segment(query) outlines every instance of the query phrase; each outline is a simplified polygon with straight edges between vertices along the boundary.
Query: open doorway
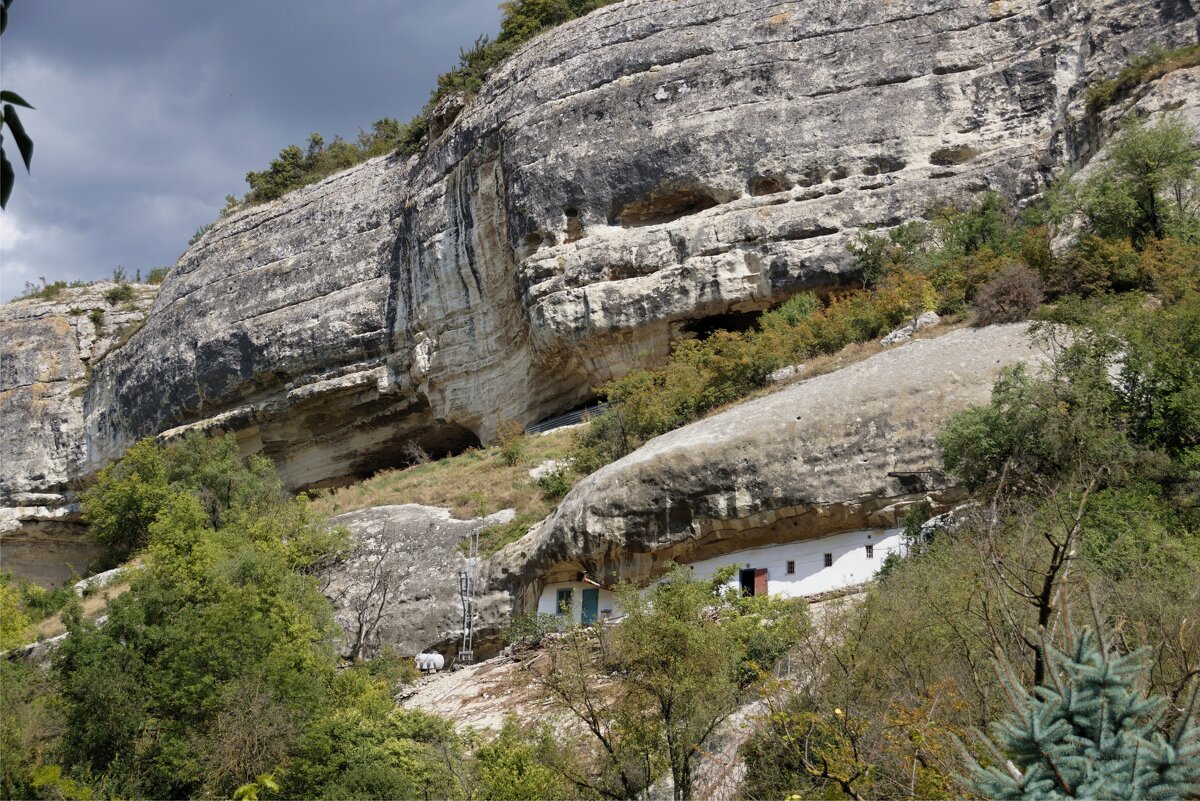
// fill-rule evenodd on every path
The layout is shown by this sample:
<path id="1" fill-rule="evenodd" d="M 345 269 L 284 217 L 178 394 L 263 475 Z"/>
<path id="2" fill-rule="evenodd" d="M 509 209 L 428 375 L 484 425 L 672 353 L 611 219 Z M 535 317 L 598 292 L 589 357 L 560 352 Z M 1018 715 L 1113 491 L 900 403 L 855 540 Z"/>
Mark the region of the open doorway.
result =
<path id="1" fill-rule="evenodd" d="M 768 590 L 767 577 L 768 572 L 766 568 L 747 568 L 739 571 L 739 583 L 741 594 L 744 596 L 767 595 Z"/>

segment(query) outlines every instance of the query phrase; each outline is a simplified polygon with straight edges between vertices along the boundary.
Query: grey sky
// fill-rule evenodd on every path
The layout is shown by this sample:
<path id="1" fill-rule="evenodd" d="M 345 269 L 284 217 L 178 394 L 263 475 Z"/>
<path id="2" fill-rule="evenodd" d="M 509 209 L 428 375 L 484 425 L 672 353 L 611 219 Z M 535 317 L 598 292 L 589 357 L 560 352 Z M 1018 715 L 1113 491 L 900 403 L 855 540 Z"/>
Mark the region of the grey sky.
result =
<path id="1" fill-rule="evenodd" d="M 17 184 L 7 210 L 0 213 L 0 298 L 8 300 L 30 280 L 83 280 L 108 277 L 119 264 L 129 273 L 173 263 L 196 228 L 216 218 L 226 194 L 244 194 L 246 171 L 264 168 L 283 145 L 304 143 L 311 131 L 351 138 L 376 119 L 389 115 L 405 121 L 422 107 L 435 80 L 480 33 L 495 34 L 499 23 L 498 0 L 233 0 L 203 3 L 181 0 L 15 0 L 0 59 L 4 88 L 19 92 L 37 108 L 21 115 L 35 142 L 32 176 L 18 166 Z"/>

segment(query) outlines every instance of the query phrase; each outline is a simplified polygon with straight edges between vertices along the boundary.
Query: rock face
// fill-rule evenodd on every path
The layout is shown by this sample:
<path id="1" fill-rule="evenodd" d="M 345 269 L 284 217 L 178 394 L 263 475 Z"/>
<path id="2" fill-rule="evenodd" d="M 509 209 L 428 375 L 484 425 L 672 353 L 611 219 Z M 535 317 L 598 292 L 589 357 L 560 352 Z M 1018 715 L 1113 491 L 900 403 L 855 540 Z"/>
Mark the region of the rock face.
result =
<path id="1" fill-rule="evenodd" d="M 1006 0 L 899 0 L 889 3 L 846 0 L 822 5 L 768 0 L 627 0 L 540 36 L 498 68 L 472 103 L 449 102 L 437 114 L 436 138 L 418 157 L 378 159 L 217 223 L 180 259 L 162 289 L 143 330 L 97 368 L 86 395 L 86 435 L 68 447 L 87 450 L 85 473 L 113 458 L 138 437 L 192 426 L 236 431 L 245 447 L 274 456 L 290 487 L 335 483 L 392 464 L 408 439 L 434 454 L 492 437 L 501 419 L 529 422 L 582 403 L 607 379 L 665 357 L 672 340 L 700 325 L 735 322 L 803 288 L 830 285 L 848 277 L 846 242 L 864 226 L 891 226 L 941 201 L 985 188 L 1032 192 L 1050 171 L 1084 162 L 1106 127 L 1084 117 L 1082 90 L 1092 78 L 1115 73 L 1135 53 L 1196 40 L 1195 10 L 1187 0 Z"/>
<path id="2" fill-rule="evenodd" d="M 1046 354 L 1032 345 L 1023 324 L 954 331 L 934 339 L 912 341 L 832 373 L 803 381 L 667 434 L 579 482 L 549 519 L 481 564 L 476 655 L 489 656 L 498 651 L 501 633 L 513 613 L 535 608 L 546 575 L 579 571 L 606 585 L 618 580 L 645 581 L 656 576 L 666 560 L 690 562 L 764 544 L 801 540 L 845 531 L 894 526 L 907 504 L 929 500 L 936 506 L 957 501 L 957 491 L 943 475 L 935 437 L 947 417 L 971 404 L 986 402 L 1002 366 L 1022 362 L 1035 366 Z M 467 565 L 459 546 L 464 537 L 492 520 L 456 521 L 446 511 L 417 506 L 388 506 L 342 515 L 334 520 L 349 527 L 361 547 L 356 556 L 327 573 L 328 589 L 348 636 L 342 651 L 349 654 L 361 626 L 356 609 L 381 618 L 368 639 L 369 647 L 388 642 L 405 654 L 432 648 L 450 656 L 457 651 L 462 621 L 456 573 Z M 391 576 L 385 599 L 379 580 L 381 574 Z"/>
<path id="3" fill-rule="evenodd" d="M 455 655 L 463 633 L 458 573 L 470 567 L 462 543 L 481 528 L 511 521 L 512 510 L 465 522 L 451 517 L 448 510 L 409 504 L 371 508 L 338 516 L 331 521 L 350 530 L 353 553 L 321 574 L 324 592 L 334 603 L 336 619 L 346 634 L 339 651 L 348 658 L 375 656 L 382 644 L 390 645 L 403 655 L 416 654 L 433 644 L 439 644 L 444 654 Z M 511 597 L 500 588 L 482 588 L 477 597 L 476 627 L 485 638 L 495 641 L 511 615 Z"/>
<path id="4" fill-rule="evenodd" d="M 152 286 L 131 284 L 132 298 L 110 302 L 105 296 L 117 287 L 109 281 L 88 286 L 63 289 L 51 300 L 26 300 L 0 305 L 0 333 L 2 337 L 0 367 L 0 544 L 5 568 L 42 583 L 57 583 L 70 577 L 72 570 L 82 573 L 98 551 L 81 543 L 71 522 L 78 479 L 86 474 L 87 440 L 84 433 L 84 392 L 92 371 L 142 323 L 157 289 Z"/>
<path id="5" fill-rule="evenodd" d="M 1046 354 L 1031 344 L 1023 324 L 957 330 L 937 338 L 912 341 L 831 373 L 806 380 L 664 435 L 581 481 L 541 526 L 497 554 L 488 564 L 488 579 L 528 602 L 540 595 L 542 577 L 565 568 L 585 573 L 604 585 L 618 580 L 645 581 L 657 576 L 666 560 L 686 563 L 765 544 L 802 540 L 845 531 L 894 527 L 907 504 L 930 500 L 936 505 L 956 500 L 957 492 L 943 473 L 936 435 L 949 415 L 987 399 L 1002 367 L 1014 363 L 1038 364 Z"/>

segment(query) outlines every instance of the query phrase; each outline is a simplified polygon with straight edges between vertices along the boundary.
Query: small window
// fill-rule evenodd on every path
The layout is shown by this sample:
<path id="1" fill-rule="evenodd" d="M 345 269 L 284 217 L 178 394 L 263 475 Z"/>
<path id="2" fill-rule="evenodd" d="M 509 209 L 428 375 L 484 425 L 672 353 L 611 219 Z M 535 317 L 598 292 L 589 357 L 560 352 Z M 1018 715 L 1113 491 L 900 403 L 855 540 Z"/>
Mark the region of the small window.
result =
<path id="1" fill-rule="evenodd" d="M 570 615 L 573 607 L 573 589 L 558 589 L 556 597 L 556 614 L 563 614 Z"/>
<path id="2" fill-rule="evenodd" d="M 873 550 L 873 544 L 867 544 L 865 547 L 866 554 L 866 558 L 872 559 L 874 555 Z"/>
<path id="3" fill-rule="evenodd" d="M 788 560 L 786 564 L 786 573 L 790 575 L 795 574 L 795 560 Z"/>
<path id="4" fill-rule="evenodd" d="M 832 567 L 833 563 L 833 553 L 824 553 L 824 567 Z"/>

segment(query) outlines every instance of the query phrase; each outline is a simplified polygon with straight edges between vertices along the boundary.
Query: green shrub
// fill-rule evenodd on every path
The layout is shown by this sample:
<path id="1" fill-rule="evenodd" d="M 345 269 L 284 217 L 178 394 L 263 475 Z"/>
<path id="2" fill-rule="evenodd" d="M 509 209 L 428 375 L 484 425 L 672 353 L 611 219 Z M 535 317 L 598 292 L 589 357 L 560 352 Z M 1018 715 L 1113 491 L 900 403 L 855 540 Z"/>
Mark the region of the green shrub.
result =
<path id="1" fill-rule="evenodd" d="M 23 580 L 16 583 L 21 599 L 21 606 L 33 620 L 40 620 L 61 610 L 76 597 L 72 586 L 65 586 L 52 589 L 47 589 Z"/>
<path id="2" fill-rule="evenodd" d="M 41 284 L 26 281 L 24 287 L 24 291 L 18 299 L 27 299 L 54 300 L 68 285 L 66 281 L 61 281 L 47 282 L 45 278 L 40 278 Z"/>
<path id="3" fill-rule="evenodd" d="M 1179 117 L 1168 117 L 1152 127 L 1136 116 L 1129 119 L 1109 147 L 1109 158 L 1096 173 L 1081 184 L 1067 183 L 1059 191 L 1058 204 L 1068 212 L 1081 212 L 1086 219 L 1088 233 L 1107 239 L 1129 239 L 1139 250 L 1152 240 L 1175 236 L 1186 240 L 1198 238 L 1196 207 L 1200 200 L 1196 179 L 1200 150 L 1194 143 L 1198 133 Z"/>
<path id="4" fill-rule="evenodd" d="M 131 301 L 135 295 L 132 284 L 124 281 L 121 281 L 105 292 L 104 297 L 109 304 L 114 306 L 120 303 Z"/>
<path id="5" fill-rule="evenodd" d="M 500 422 L 497 429 L 497 443 L 502 458 L 506 465 L 515 466 L 524 456 L 526 449 L 526 437 L 524 427 L 518 420 L 507 419 Z"/>
<path id="6" fill-rule="evenodd" d="M 1097 114 L 1128 95 L 1138 86 L 1149 82 L 1177 69 L 1200 65 L 1200 44 L 1194 44 L 1175 49 L 1167 49 L 1155 44 L 1149 52 L 1135 57 L 1115 78 L 1105 78 L 1092 85 L 1087 92 L 1087 108 L 1090 114 Z"/>
<path id="7" fill-rule="evenodd" d="M 98 332 L 102 330 L 104 325 L 104 312 L 100 309 L 92 309 L 88 314 L 88 318 Z"/>
<path id="8" fill-rule="evenodd" d="M 242 460 L 236 440 L 233 436 L 207 438 L 195 431 L 180 441 L 164 448 L 149 439 L 140 441 L 130 448 L 122 459 L 101 471 L 95 484 L 82 495 L 83 514 L 95 542 L 105 548 L 109 564 L 122 561 L 149 543 L 152 524 L 171 500 L 183 494 L 196 499 L 209 524 L 216 529 L 230 522 L 231 518 L 275 506 L 281 496 L 281 488 L 270 460 L 257 455 Z"/>
<path id="9" fill-rule="evenodd" d="M 540 476 L 536 481 L 543 499 L 547 501 L 556 501 L 567 495 L 574 483 L 570 469 L 559 468 L 548 472 Z"/>
<path id="10" fill-rule="evenodd" d="M 509 544 L 518 540 L 527 534 L 539 518 L 529 513 L 519 513 L 510 522 L 486 527 L 479 531 L 479 547 L 481 557 L 486 558 L 496 553 Z M 465 553 L 468 547 L 465 539 L 459 549 Z"/>
<path id="11" fill-rule="evenodd" d="M 212 227 L 215 223 L 208 223 L 196 229 L 196 230 L 189 240 L 187 245 L 190 247 L 196 244 Z"/>
<path id="12" fill-rule="evenodd" d="M 357 142 L 348 142 L 336 136 L 328 145 L 320 134 L 312 133 L 306 150 L 294 145 L 283 148 L 266 170 L 247 172 L 246 180 L 250 188 L 243 201 L 253 204 L 273 200 L 294 189 L 307 185 L 367 159 L 393 152 L 406 156 L 415 154 L 428 137 L 428 113 L 446 96 L 452 94 L 474 95 L 482 86 L 489 71 L 514 52 L 522 44 L 543 31 L 617 0 L 508 0 L 502 3 L 501 31 L 495 39 L 480 35 L 471 48 L 460 50 L 459 65 L 440 76 L 423 111 L 404 124 L 390 117 L 375 121 L 368 132 L 360 130 Z M 238 203 L 234 197 L 228 196 L 225 215 Z"/>
<path id="13" fill-rule="evenodd" d="M 358 142 L 349 142 L 338 136 L 328 143 L 319 133 L 311 133 L 305 150 L 294 144 L 283 148 L 265 171 L 249 171 L 245 178 L 251 189 L 245 196 L 245 203 L 260 203 L 275 199 L 296 188 L 309 184 L 373 157 L 411 146 L 416 135 L 414 128 L 419 127 L 422 134 L 424 129 L 423 119 L 418 125 L 416 120 L 404 126 L 393 118 L 383 118 L 373 123 L 370 131 L 359 131 Z M 236 205 L 236 199 L 229 196 L 223 217 Z M 204 233 L 202 228 L 196 238 Z"/>
<path id="14" fill-rule="evenodd" d="M 170 267 L 163 266 L 151 269 L 149 272 L 146 280 L 148 284 L 155 285 L 159 285 L 164 281 L 170 270 Z"/>
<path id="15" fill-rule="evenodd" d="M 510 645 L 520 649 L 538 647 L 547 634 L 558 632 L 562 621 L 559 616 L 551 614 L 544 614 L 533 611 L 520 615 L 514 615 L 503 634 L 503 639 L 506 645 Z"/>

